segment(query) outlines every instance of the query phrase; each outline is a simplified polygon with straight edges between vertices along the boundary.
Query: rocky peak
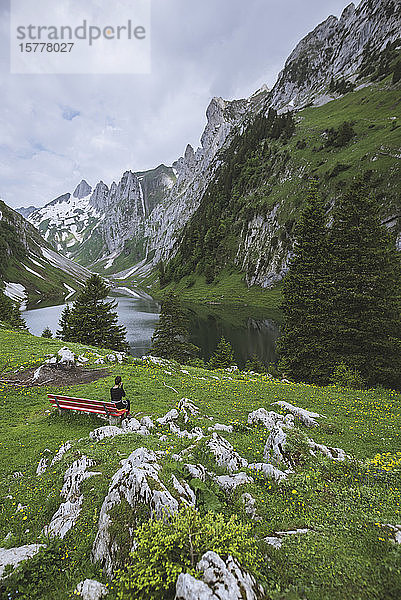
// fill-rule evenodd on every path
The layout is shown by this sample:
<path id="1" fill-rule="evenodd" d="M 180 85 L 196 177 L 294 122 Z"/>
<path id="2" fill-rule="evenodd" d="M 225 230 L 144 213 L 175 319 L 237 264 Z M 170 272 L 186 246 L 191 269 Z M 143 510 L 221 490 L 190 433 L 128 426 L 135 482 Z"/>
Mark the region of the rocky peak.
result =
<path id="1" fill-rule="evenodd" d="M 101 180 L 96 186 L 91 196 L 90 200 L 90 204 L 100 213 L 106 209 L 108 205 L 109 189 L 107 185 Z"/>
<path id="2" fill-rule="evenodd" d="M 82 180 L 76 188 L 73 194 L 73 197 L 80 199 L 81 199 L 87 196 L 91 193 L 92 189 L 90 185 L 84 180 Z"/>
<path id="3" fill-rule="evenodd" d="M 270 96 L 270 104 L 281 111 L 287 107 L 301 107 L 310 102 L 321 103 L 332 98 L 327 95 L 327 88 L 330 78 L 345 77 L 355 82 L 360 76 L 359 70 L 368 50 L 370 55 L 376 58 L 389 42 L 393 42 L 400 37 L 401 25 L 401 5 L 393 0 L 363 0 L 356 8 L 354 4 L 347 5 L 339 19 L 332 15 L 320 24 L 299 43 L 289 57 Z"/>

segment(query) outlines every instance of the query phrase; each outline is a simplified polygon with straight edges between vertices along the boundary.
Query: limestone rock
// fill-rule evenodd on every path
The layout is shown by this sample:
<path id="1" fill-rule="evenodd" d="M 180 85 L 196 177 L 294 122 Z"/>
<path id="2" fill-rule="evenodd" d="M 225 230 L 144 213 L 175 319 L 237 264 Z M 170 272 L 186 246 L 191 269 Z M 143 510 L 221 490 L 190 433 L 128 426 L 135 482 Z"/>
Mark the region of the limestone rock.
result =
<path id="1" fill-rule="evenodd" d="M 63 538 L 70 529 L 74 526 L 82 508 L 83 498 L 81 491 L 81 485 L 84 480 L 100 473 L 88 472 L 87 469 L 94 465 L 94 461 L 83 455 L 81 458 L 75 461 L 67 470 L 64 476 L 64 483 L 60 494 L 65 500 L 53 516 L 49 525 L 43 529 L 46 536 Z"/>
<path id="2" fill-rule="evenodd" d="M 68 452 L 71 448 L 72 447 L 70 442 L 67 442 L 61 446 L 58 451 L 55 455 L 50 464 L 50 466 L 52 466 L 56 463 L 62 460 L 63 456 Z"/>
<path id="3" fill-rule="evenodd" d="M 231 473 L 247 466 L 248 464 L 247 460 L 239 455 L 228 441 L 214 432 L 211 438 L 207 443 L 208 446 L 215 457 L 216 463 L 220 466 L 224 466 Z"/>
<path id="4" fill-rule="evenodd" d="M 158 418 L 157 421 L 159 424 L 164 425 L 172 421 L 177 420 L 179 416 L 179 412 L 175 409 L 172 409 L 162 417 Z"/>
<path id="5" fill-rule="evenodd" d="M 232 556 L 228 556 L 227 560 L 224 562 L 216 552 L 209 551 L 203 555 L 197 566 L 197 570 L 202 573 L 201 580 L 195 578 L 188 574 L 180 574 L 177 580 L 175 600 L 258 600 L 264 597 L 263 589 L 250 574 L 246 572 Z"/>
<path id="6" fill-rule="evenodd" d="M 296 417 L 300 419 L 307 427 L 314 427 L 318 425 L 318 423 L 315 419 L 323 416 L 318 413 L 312 412 L 292 405 L 284 401 L 279 401 L 274 403 L 286 409 Z"/>
<path id="7" fill-rule="evenodd" d="M 247 484 L 248 483 L 253 483 L 253 478 L 242 472 L 232 475 L 228 475 L 218 476 L 214 478 L 215 482 L 226 492 L 230 492 L 237 488 L 238 486 Z"/>
<path id="8" fill-rule="evenodd" d="M 140 422 L 142 426 L 146 427 L 149 430 L 153 429 L 155 426 L 150 416 L 143 416 Z"/>
<path id="9" fill-rule="evenodd" d="M 264 456 L 265 460 L 273 460 L 275 464 L 285 463 L 285 450 L 287 435 L 279 425 L 276 425 L 272 430 L 267 440 L 264 450 Z"/>
<path id="10" fill-rule="evenodd" d="M 233 431 L 233 427 L 218 423 L 215 423 L 214 425 L 208 428 L 209 433 L 210 432 L 217 431 L 226 431 L 224 432 L 232 433 Z"/>
<path id="11" fill-rule="evenodd" d="M 248 516 L 252 519 L 256 519 L 256 501 L 251 494 L 247 493 L 245 493 L 241 495 L 241 500 L 244 506 L 245 511 Z"/>
<path id="12" fill-rule="evenodd" d="M 146 448 L 138 448 L 129 457 L 122 462 L 122 466 L 112 477 L 107 496 L 104 500 L 100 513 L 96 538 L 92 550 L 92 556 L 93 560 L 100 563 L 108 575 L 112 573 L 115 563 L 118 549 L 112 539 L 110 531 L 111 520 L 110 513 L 111 509 L 125 499 L 133 509 L 139 504 L 144 504 L 150 507 L 151 515 L 157 518 L 167 518 L 178 510 L 179 504 L 159 479 L 159 472 L 161 467 L 157 462 L 156 454 Z"/>
<path id="13" fill-rule="evenodd" d="M 199 479 L 204 482 L 206 478 L 206 470 L 204 466 L 200 464 L 195 465 L 193 464 L 188 464 L 188 463 L 184 465 L 185 468 L 192 477 L 195 478 Z"/>
<path id="14" fill-rule="evenodd" d="M 14 568 L 22 562 L 31 558 L 38 553 L 41 548 L 46 547 L 42 544 L 31 544 L 9 549 L 0 548 L 0 580 L 2 577 L 6 566 L 9 565 L 13 566 Z"/>
<path id="15" fill-rule="evenodd" d="M 96 429 L 89 433 L 89 437 L 96 442 L 108 437 L 114 437 L 126 433 L 123 429 L 116 426 L 108 425 L 110 426 L 104 426 Z"/>
<path id="16" fill-rule="evenodd" d="M 333 460 L 339 461 L 341 462 L 345 460 L 349 457 L 343 449 L 334 447 L 328 447 L 322 444 L 318 444 L 312 440 L 308 440 L 308 443 L 311 449 L 311 455 L 315 455 L 316 451 L 320 452 L 329 458 Z"/>
<path id="17" fill-rule="evenodd" d="M 59 364 L 67 366 L 71 366 L 75 364 L 76 362 L 76 357 L 74 353 L 67 347 L 63 347 L 57 352 L 58 360 Z"/>
<path id="18" fill-rule="evenodd" d="M 271 430 L 278 424 L 284 425 L 291 428 L 294 424 L 294 417 L 291 415 L 284 416 L 272 411 L 268 411 L 264 408 L 260 408 L 248 414 L 248 424 L 262 425 L 269 430 Z"/>
<path id="19" fill-rule="evenodd" d="M 288 471 L 285 472 L 280 470 L 272 465 L 267 463 L 253 463 L 249 465 L 249 469 L 258 471 L 262 472 L 265 477 L 269 478 L 277 480 L 275 481 L 280 481 L 288 478 Z"/>
<path id="20" fill-rule="evenodd" d="M 78 594 L 80 596 L 85 600 L 100 600 L 105 597 L 108 593 L 107 587 L 103 584 L 99 582 L 94 580 L 86 579 L 78 584 L 74 593 Z"/>
<path id="21" fill-rule="evenodd" d="M 192 401 L 187 398 L 182 398 L 179 402 L 177 408 L 179 412 L 183 415 L 184 422 L 187 423 L 189 419 L 190 416 L 194 416 L 199 413 L 199 411 L 198 407 L 191 402 Z"/>

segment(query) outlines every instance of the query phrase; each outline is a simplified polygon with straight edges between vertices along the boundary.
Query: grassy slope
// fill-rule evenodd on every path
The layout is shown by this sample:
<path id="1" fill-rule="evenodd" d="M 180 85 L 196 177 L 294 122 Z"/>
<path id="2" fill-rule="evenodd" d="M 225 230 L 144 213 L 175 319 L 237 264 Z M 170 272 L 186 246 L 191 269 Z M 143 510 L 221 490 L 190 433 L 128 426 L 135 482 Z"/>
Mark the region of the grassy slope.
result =
<path id="1" fill-rule="evenodd" d="M 220 273 L 212 285 L 206 284 L 204 275 L 184 277 L 177 285 L 173 283 L 161 289 L 155 277 L 143 281 L 142 285 L 153 281 L 152 294 L 155 298 L 160 298 L 169 291 L 173 291 L 183 300 L 200 304 L 224 304 L 233 306 L 258 308 L 271 311 L 279 309 L 282 299 L 282 285 L 280 284 L 271 289 L 264 289 L 258 286 L 249 287 L 245 284 L 243 275 L 239 271 L 226 269 Z"/>
<path id="2" fill-rule="evenodd" d="M 398 598 L 401 593 L 401 549 L 390 542 L 388 533 L 376 523 L 401 523 L 400 464 L 384 469 L 368 469 L 361 463 L 338 464 L 328 460 L 321 460 L 300 467 L 289 481 L 280 485 L 260 478 L 254 484 L 240 487 L 228 498 L 214 486 L 224 514 L 243 513 L 240 497 L 247 490 L 256 498 L 257 510 L 263 521 L 254 523 L 254 534 L 259 538 L 281 530 L 305 527 L 314 529 L 308 536 L 290 536 L 279 551 L 266 547 L 268 558 L 266 576 L 274 598 L 319 600 L 352 597 L 363 599 Z M 50 388 L 13 388 L 2 385 L 0 391 L 2 414 L 0 432 L 1 466 L 0 490 L 3 506 L 0 515 L 0 545 L 10 547 L 45 539 L 39 533 L 60 505 L 59 495 L 65 470 L 81 452 L 95 459 L 98 475 L 83 482 L 84 504 L 77 526 L 64 538 L 69 550 L 55 559 L 44 590 L 38 597 L 47 600 L 67 599 L 78 581 L 86 577 L 102 578 L 101 572 L 89 562 L 89 552 L 94 539 L 99 511 L 111 476 L 119 467 L 119 461 L 141 446 L 175 452 L 190 444 L 169 433 L 167 442 L 161 442 L 154 434 L 145 438 L 131 434 L 93 444 L 87 436 L 91 430 L 104 423 L 94 417 L 49 415 L 46 393 L 60 391 Z M 219 422 L 245 424 L 249 412 L 261 406 L 268 408 L 274 401 L 283 400 L 325 414 L 321 427 L 306 432 L 316 441 L 340 447 L 364 461 L 382 452 L 397 453 L 400 449 L 401 397 L 392 391 L 353 391 L 334 387 L 320 388 L 306 385 L 281 383 L 257 376 L 206 371 L 188 367 L 189 375 L 174 367 L 168 373 L 162 369 L 134 362 L 110 368 L 110 377 L 91 384 L 62 389 L 65 394 L 101 399 L 106 397 L 114 375 L 122 374 L 134 411 L 157 417 L 162 415 L 184 396 L 195 402 L 203 414 L 214 416 Z M 46 354 L 55 352 L 63 343 L 4 330 L 0 334 L 0 362 L 9 368 L 39 364 Z M 241 425 L 238 433 L 223 434 L 248 461 L 262 461 L 267 432 L 262 429 L 245 430 Z M 73 440 L 73 447 L 64 459 L 40 477 L 35 476 L 36 466 L 45 448 L 55 451 L 65 440 Z M 180 472 L 180 465 L 167 458 L 163 473 Z M 216 470 L 205 453 L 200 451 L 193 462 L 200 461 Z M 91 353 L 89 348 L 68 344 L 75 351 Z M 23 478 L 14 479 L 11 474 L 17 470 L 23 472 Z M 199 423 L 206 430 L 208 421 Z M 25 507 L 17 512 L 18 502 Z M 11 539 L 3 540 L 10 531 Z"/>

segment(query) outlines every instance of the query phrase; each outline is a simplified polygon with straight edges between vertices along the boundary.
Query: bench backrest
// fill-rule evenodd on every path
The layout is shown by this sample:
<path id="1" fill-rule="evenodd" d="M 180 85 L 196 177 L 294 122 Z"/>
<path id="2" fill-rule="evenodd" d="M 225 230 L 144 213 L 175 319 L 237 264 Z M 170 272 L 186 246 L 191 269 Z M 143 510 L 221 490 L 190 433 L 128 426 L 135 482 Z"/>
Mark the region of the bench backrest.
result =
<path id="1" fill-rule="evenodd" d="M 101 414 L 108 416 L 120 416 L 124 415 L 127 409 L 117 409 L 114 403 L 107 401 L 106 402 L 87 399 L 67 397 L 67 396 L 48 394 L 48 397 L 52 405 L 60 409 L 68 409 L 90 413 Z"/>

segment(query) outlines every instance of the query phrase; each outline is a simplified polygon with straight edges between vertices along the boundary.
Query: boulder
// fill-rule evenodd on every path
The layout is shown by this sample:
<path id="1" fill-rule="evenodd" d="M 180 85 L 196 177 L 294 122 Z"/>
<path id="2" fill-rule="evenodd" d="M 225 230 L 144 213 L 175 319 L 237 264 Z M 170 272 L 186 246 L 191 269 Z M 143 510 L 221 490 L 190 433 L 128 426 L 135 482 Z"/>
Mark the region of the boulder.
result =
<path id="1" fill-rule="evenodd" d="M 228 475 L 218 476 L 213 479 L 225 492 L 230 492 L 237 488 L 238 486 L 247 484 L 248 483 L 253 483 L 254 479 L 243 472 L 232 475 Z"/>
<path id="2" fill-rule="evenodd" d="M 217 423 L 212 426 L 208 428 L 209 433 L 210 432 L 217 431 L 224 431 L 230 433 L 234 432 L 233 431 L 233 427 L 218 423 Z"/>
<path id="3" fill-rule="evenodd" d="M 292 405 L 284 401 L 278 401 L 274 403 L 286 409 L 301 421 L 308 427 L 314 427 L 318 425 L 318 422 L 314 419 L 324 417 L 318 413 L 312 412 Z"/>
<path id="4" fill-rule="evenodd" d="M 157 421 L 159 424 L 164 425 L 172 421 L 177 420 L 179 416 L 179 412 L 175 409 L 172 409 L 162 417 L 158 418 Z"/>
<path id="5" fill-rule="evenodd" d="M 232 556 L 228 556 L 227 560 L 224 562 L 216 552 L 209 551 L 203 555 L 196 568 L 202 574 L 200 579 L 196 579 L 192 576 L 188 574 L 180 574 L 177 580 L 175 600 L 258 600 L 264 597 L 263 589 L 250 574 L 246 572 Z"/>
<path id="6" fill-rule="evenodd" d="M 64 347 L 59 350 L 57 354 L 58 358 L 58 363 L 65 366 L 71 366 L 75 365 L 76 361 L 76 357 L 74 353 L 67 347 Z"/>
<path id="7" fill-rule="evenodd" d="M 264 450 L 264 456 L 265 460 L 272 460 L 276 464 L 285 463 L 285 449 L 287 437 L 286 433 L 283 430 L 280 425 L 276 425 L 272 430 L 267 440 Z"/>
<path id="8" fill-rule="evenodd" d="M 108 425 L 110 426 L 104 426 L 96 429 L 90 432 L 89 436 L 92 440 L 96 442 L 108 437 L 114 437 L 126 433 L 123 429 L 116 426 Z"/>
<path id="9" fill-rule="evenodd" d="M 216 463 L 220 466 L 226 467 L 229 472 L 231 473 L 247 466 L 248 464 L 247 460 L 239 455 L 228 441 L 214 432 L 211 438 L 207 443 L 207 445 L 213 454 L 216 460 Z"/>

